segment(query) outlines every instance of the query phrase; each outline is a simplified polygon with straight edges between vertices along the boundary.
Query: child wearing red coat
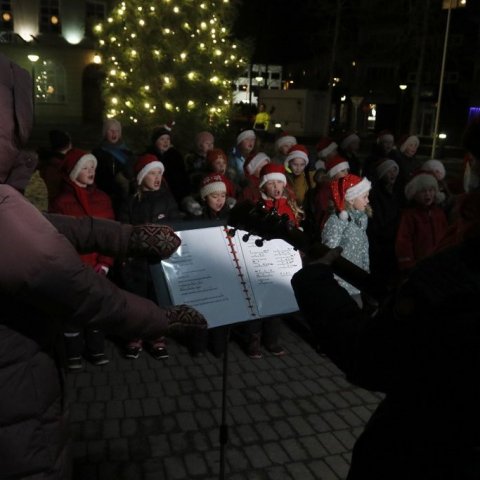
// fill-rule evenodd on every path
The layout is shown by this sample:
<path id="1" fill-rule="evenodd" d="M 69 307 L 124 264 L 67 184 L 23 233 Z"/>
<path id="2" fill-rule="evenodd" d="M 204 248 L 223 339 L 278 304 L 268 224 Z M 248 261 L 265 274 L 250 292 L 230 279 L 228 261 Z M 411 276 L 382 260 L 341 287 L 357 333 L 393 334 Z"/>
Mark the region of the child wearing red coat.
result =
<path id="1" fill-rule="evenodd" d="M 63 182 L 60 194 L 54 199 L 50 208 L 50 212 L 79 217 L 89 216 L 110 219 L 114 220 L 114 214 L 110 197 L 102 191 L 96 188 L 94 183 L 97 160 L 95 156 L 79 149 L 73 148 L 66 153 L 62 167 L 63 173 Z M 83 340 L 81 332 L 74 328 L 67 328 L 64 333 L 67 358 L 67 366 L 69 370 L 74 371 L 83 368 L 81 356 L 85 355 L 94 365 L 103 365 L 109 362 L 104 352 L 105 345 L 103 332 L 93 328 L 86 328 Z M 84 263 L 91 266 L 96 272 L 102 275 L 107 275 L 113 264 L 113 259 L 95 252 L 79 256 Z"/>
<path id="2" fill-rule="evenodd" d="M 421 260 L 434 252 L 437 245 L 446 233 L 448 225 L 444 211 L 438 204 L 443 200 L 443 196 L 439 191 L 438 182 L 433 173 L 426 171 L 420 171 L 405 185 L 405 197 L 412 204 L 402 212 L 396 239 L 395 249 L 400 270 L 406 271 L 412 268 Z"/>

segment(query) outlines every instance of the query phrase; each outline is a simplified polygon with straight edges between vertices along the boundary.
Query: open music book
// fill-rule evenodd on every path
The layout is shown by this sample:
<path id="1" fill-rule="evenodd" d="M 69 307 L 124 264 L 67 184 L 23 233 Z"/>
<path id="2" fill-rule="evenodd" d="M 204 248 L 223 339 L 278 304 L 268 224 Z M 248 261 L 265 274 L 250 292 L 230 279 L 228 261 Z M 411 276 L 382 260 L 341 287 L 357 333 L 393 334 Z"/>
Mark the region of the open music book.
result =
<path id="1" fill-rule="evenodd" d="M 292 275 L 301 268 L 302 264 L 299 253 L 283 240 L 277 239 L 266 241 L 262 247 L 256 246 L 254 242 L 259 237 L 251 236 L 247 243 L 241 239 L 246 232 L 238 231 L 232 238 L 227 234 L 228 228 L 218 226 L 175 232 L 182 238 L 182 244 L 174 255 L 151 268 L 158 297 L 164 285 L 160 279 L 164 274 L 172 304 L 187 304 L 197 309 L 206 317 L 210 327 L 214 327 L 298 311 L 298 306 L 290 282 Z"/>

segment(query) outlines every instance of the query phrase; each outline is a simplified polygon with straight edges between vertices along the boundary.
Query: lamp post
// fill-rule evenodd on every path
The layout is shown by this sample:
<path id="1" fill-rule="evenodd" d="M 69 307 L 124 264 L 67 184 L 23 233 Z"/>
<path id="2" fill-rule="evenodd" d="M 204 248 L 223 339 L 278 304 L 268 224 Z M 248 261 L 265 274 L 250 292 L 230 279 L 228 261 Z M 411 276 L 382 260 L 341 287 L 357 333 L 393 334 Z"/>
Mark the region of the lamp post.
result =
<path id="1" fill-rule="evenodd" d="M 352 122 L 352 128 L 353 130 L 357 130 L 358 116 L 358 109 L 362 102 L 364 98 L 365 97 L 359 96 L 352 96 L 350 99 L 352 103 L 354 108 Z"/>
<path id="2" fill-rule="evenodd" d="M 31 63 L 31 67 L 32 87 L 32 96 L 33 114 L 34 120 L 35 118 L 35 65 L 38 60 L 39 60 L 39 56 L 35 54 L 30 54 L 26 56 Z"/>
<path id="3" fill-rule="evenodd" d="M 399 87 L 401 93 L 400 94 L 400 105 L 398 119 L 398 134 L 401 135 L 403 126 L 402 120 L 403 114 L 404 100 L 405 92 L 408 87 L 406 84 L 400 84 Z"/>

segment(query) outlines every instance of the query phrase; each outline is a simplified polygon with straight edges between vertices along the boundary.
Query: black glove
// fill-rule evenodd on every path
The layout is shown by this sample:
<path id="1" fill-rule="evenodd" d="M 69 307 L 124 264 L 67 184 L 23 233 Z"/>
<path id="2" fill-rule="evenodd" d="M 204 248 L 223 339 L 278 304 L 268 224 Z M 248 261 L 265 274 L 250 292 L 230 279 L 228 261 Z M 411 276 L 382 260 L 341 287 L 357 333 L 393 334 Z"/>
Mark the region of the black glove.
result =
<path id="1" fill-rule="evenodd" d="M 129 240 L 128 249 L 128 254 L 134 256 L 165 259 L 172 255 L 181 244 L 181 239 L 175 233 L 171 227 L 165 225 L 147 224 L 134 226 Z"/>

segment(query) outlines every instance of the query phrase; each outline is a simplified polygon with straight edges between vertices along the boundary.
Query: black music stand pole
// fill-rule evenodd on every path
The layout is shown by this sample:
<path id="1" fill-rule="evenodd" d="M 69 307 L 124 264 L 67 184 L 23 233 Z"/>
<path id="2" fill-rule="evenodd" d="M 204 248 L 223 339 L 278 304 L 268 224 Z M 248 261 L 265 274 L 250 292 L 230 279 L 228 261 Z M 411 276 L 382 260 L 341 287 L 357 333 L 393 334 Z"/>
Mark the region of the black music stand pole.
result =
<path id="1" fill-rule="evenodd" d="M 226 394 L 227 390 L 228 364 L 228 347 L 230 335 L 230 328 L 228 325 L 225 340 L 225 347 L 223 357 L 222 386 L 222 397 L 221 420 L 219 436 L 220 446 L 220 461 L 219 480 L 225 480 L 225 452 L 228 441 L 228 426 L 226 422 L 226 408 L 227 398 Z"/>

